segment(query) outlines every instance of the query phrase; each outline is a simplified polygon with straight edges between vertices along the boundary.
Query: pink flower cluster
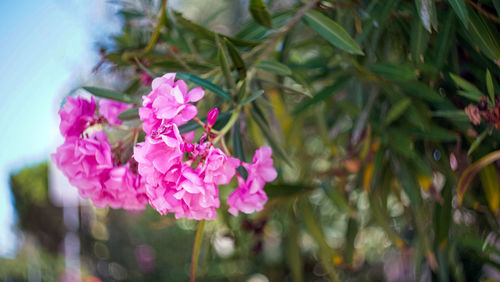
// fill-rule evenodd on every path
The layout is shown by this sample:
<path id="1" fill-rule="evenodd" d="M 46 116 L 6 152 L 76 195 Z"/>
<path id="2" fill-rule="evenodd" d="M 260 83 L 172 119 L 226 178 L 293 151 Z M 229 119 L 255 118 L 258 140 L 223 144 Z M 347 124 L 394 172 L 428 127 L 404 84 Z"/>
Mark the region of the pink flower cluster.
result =
<path id="1" fill-rule="evenodd" d="M 147 202 L 161 214 L 174 213 L 176 218 L 200 219 L 213 219 L 217 217 L 217 210 L 220 206 L 219 193 L 219 185 L 229 184 L 236 174 L 239 185 L 228 197 L 229 212 L 236 216 L 238 212 L 249 213 L 262 210 L 267 200 L 264 185 L 277 177 L 277 173 L 273 166 L 272 151 L 270 147 L 262 147 L 257 150 L 251 163 L 245 163 L 214 146 L 212 129 L 218 117 L 218 108 L 213 109 L 208 113 L 204 133 L 198 143 L 193 143 L 194 132 L 181 135 L 178 127 L 195 118 L 198 113 L 197 107 L 191 103 L 201 100 L 205 92 L 199 87 L 189 90 L 185 82 L 181 80 L 175 80 L 176 73 L 169 73 L 152 81 L 152 91 L 143 98 L 143 105 L 139 109 L 139 117 L 143 123 L 142 127 L 146 135 L 143 142 L 138 143 L 133 149 L 133 158 L 124 164 L 120 163 L 122 142 L 112 145 L 101 128 L 105 126 L 122 128 L 121 122 L 116 116 L 132 106 L 123 103 L 101 99 L 96 114 L 96 103 L 92 97 L 89 101 L 80 97 L 76 98 L 68 97 L 65 105 L 60 111 L 61 121 L 60 130 L 66 140 L 52 156 L 54 161 L 67 177 L 72 185 L 76 186 L 82 197 L 91 199 L 95 206 L 130 209 L 144 209 Z M 241 165 L 248 173 L 246 180 L 236 172 Z"/>
<path id="2" fill-rule="evenodd" d="M 144 184 L 141 176 L 132 172 L 130 162 L 122 165 L 115 162 L 111 146 L 106 135 L 103 130 L 93 130 L 92 125 L 121 124 L 121 121 L 117 119 L 117 115 L 131 106 L 118 102 L 101 99 L 99 105 L 99 113 L 96 115 L 96 106 L 93 97 L 89 101 L 80 97 L 67 97 L 65 105 L 59 112 L 61 120 L 60 128 L 61 134 L 65 137 L 65 141 L 51 157 L 57 166 L 68 178 L 71 184 L 76 187 L 82 197 L 91 199 L 96 207 L 103 207 L 122 208 L 132 210 L 144 209 L 147 202 Z"/>
<path id="3" fill-rule="evenodd" d="M 249 213 L 262 209 L 267 199 L 266 195 L 263 189 L 265 183 L 276 179 L 276 174 L 271 157 L 271 150 L 268 146 L 258 150 L 252 164 L 246 164 L 237 159 L 230 157 L 210 142 L 210 131 L 217 118 L 218 110 L 213 108 L 208 114 L 206 127 L 207 131 L 197 144 L 190 143 L 188 139 L 181 136 L 177 127 L 193 119 L 197 114 L 197 108 L 188 102 L 194 102 L 200 100 L 204 94 L 203 90 L 199 87 L 188 91 L 185 81 L 179 80 L 175 81 L 175 73 L 168 73 L 162 77 L 154 79 L 152 83 L 152 92 L 148 95 L 143 97 L 143 106 L 139 110 L 140 117 L 143 122 L 143 129 L 147 134 L 145 140 L 134 148 L 134 157 L 138 163 L 139 174 L 144 177 L 146 184 L 146 190 L 151 206 L 163 215 L 169 212 L 175 213 L 176 218 L 200 219 L 213 219 L 217 217 L 216 211 L 220 206 L 218 185 L 228 184 L 236 173 L 236 168 L 242 165 L 250 172 L 246 181 L 241 180 L 239 188 L 232 193 L 228 202 L 231 207 L 231 213 L 237 215 L 238 211 Z"/>

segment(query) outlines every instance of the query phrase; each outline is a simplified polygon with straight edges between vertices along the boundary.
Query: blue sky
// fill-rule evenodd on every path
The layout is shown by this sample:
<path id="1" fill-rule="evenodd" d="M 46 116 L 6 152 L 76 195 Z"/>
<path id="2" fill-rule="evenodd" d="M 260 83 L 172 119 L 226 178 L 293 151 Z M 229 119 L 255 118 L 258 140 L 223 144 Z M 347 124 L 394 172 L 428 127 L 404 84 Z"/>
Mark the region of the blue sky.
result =
<path id="1" fill-rule="evenodd" d="M 0 145 L 0 256 L 12 256 L 16 240 L 10 229 L 15 219 L 8 185 L 8 174 L 25 166 L 47 160 L 50 153 L 54 152 L 58 133 L 58 124 L 57 111 L 62 98 L 76 83 L 90 79 L 90 70 L 96 62 L 95 41 L 118 27 L 116 19 L 110 22 L 108 15 L 110 7 L 102 0 L 34 0 L 28 1 L 4 0 L 0 3 L 0 128 L 1 136 Z"/>

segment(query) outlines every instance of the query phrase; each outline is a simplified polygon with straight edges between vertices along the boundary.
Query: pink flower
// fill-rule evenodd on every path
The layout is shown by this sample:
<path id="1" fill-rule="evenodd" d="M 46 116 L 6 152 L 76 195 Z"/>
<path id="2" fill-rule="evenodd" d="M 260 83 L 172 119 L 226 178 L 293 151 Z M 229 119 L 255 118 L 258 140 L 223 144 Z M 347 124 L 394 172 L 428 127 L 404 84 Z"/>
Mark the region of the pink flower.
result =
<path id="1" fill-rule="evenodd" d="M 121 125 L 122 121 L 118 119 L 117 118 L 118 115 L 128 109 L 132 108 L 134 106 L 133 105 L 106 99 L 100 99 L 99 104 L 99 113 L 104 117 L 105 117 L 110 124 Z"/>
<path id="2" fill-rule="evenodd" d="M 257 149 L 255 153 L 253 159 L 253 163 L 251 164 L 241 163 L 246 168 L 248 172 L 250 177 L 255 179 L 255 185 L 261 186 L 263 187 L 266 182 L 271 182 L 277 177 L 277 173 L 273 166 L 273 161 L 271 157 L 272 153 L 272 149 L 268 146 L 264 146 Z"/>
<path id="3" fill-rule="evenodd" d="M 186 84 L 182 79 L 175 82 L 175 73 L 168 73 L 163 76 L 154 79 L 152 83 L 152 90 L 147 96 L 143 96 L 143 107 L 139 108 L 139 114 L 140 118 L 143 122 L 143 129 L 148 135 L 155 130 L 164 122 L 172 122 L 178 125 L 182 125 L 197 115 L 197 108 L 188 102 L 196 102 L 204 96 L 204 92 L 199 86 L 189 91 Z"/>
<path id="4" fill-rule="evenodd" d="M 269 147 L 261 147 L 255 153 L 252 164 L 241 163 L 248 170 L 248 178 L 245 180 L 238 176 L 239 187 L 230 194 L 227 202 L 230 207 L 229 212 L 234 215 L 237 215 L 239 211 L 246 213 L 250 213 L 262 210 L 267 200 L 267 195 L 263 189 L 266 182 L 271 182 L 277 177 L 277 173 L 273 166 L 273 161 L 271 157 L 272 153 L 272 149 Z"/>
<path id="5" fill-rule="evenodd" d="M 145 209 L 148 199 L 146 193 L 146 191 L 142 177 L 133 173 L 130 169 L 128 164 L 123 166 L 113 168 L 109 173 L 109 177 L 105 183 L 105 189 L 117 199 L 123 209 L 130 210 L 141 210 Z"/>
<path id="6" fill-rule="evenodd" d="M 140 175 L 144 177 L 146 182 L 152 185 L 158 185 L 162 178 L 168 171 L 171 167 L 181 162 L 182 158 L 184 144 L 176 125 L 172 123 L 161 126 L 158 131 L 158 135 L 152 136 L 146 136 L 145 142 L 139 143 L 134 149 L 134 158 L 138 163 L 138 171 Z"/>
<path id="7" fill-rule="evenodd" d="M 63 107 L 59 112 L 60 118 L 61 118 L 60 129 L 61 134 L 65 137 L 76 136 L 80 136 L 84 131 L 90 122 L 95 119 L 95 101 L 93 97 L 89 101 L 81 97 L 73 97 L 69 96 L 66 98 L 66 102 Z"/>
<path id="8" fill-rule="evenodd" d="M 87 139 L 81 139 L 74 136 L 68 137 L 52 156 L 53 160 L 57 166 L 68 178 L 71 184 L 77 187 L 81 196 L 85 198 L 92 198 L 95 194 L 100 192 L 103 188 L 103 183 L 106 179 L 108 170 L 113 167 L 112 154 L 106 135 L 103 131 L 97 131 Z"/>
<path id="9" fill-rule="evenodd" d="M 205 162 L 201 169 L 201 172 L 204 173 L 204 181 L 208 183 L 213 183 L 218 185 L 225 184 L 229 183 L 233 177 L 236 171 L 236 169 L 240 164 L 239 160 L 228 156 L 219 149 L 212 146 L 208 149 L 208 151 Z"/>
<path id="10" fill-rule="evenodd" d="M 230 206 L 228 211 L 235 216 L 237 216 L 239 211 L 248 214 L 258 211 L 262 210 L 264 206 L 268 199 L 266 194 L 263 189 L 259 189 L 253 192 L 252 192 L 250 188 L 252 185 L 252 179 L 246 181 L 239 177 L 237 177 L 239 185 L 237 189 L 230 194 L 226 203 Z"/>
<path id="11" fill-rule="evenodd" d="M 163 215 L 169 212 L 175 213 L 175 218 L 185 218 L 198 220 L 205 219 L 209 220 L 217 217 L 216 209 L 220 206 L 220 202 L 218 198 L 218 189 L 216 185 L 204 183 L 202 179 L 197 172 L 192 169 L 187 163 L 181 163 L 171 168 L 165 175 L 156 185 L 146 184 L 147 191 L 151 206 Z"/>

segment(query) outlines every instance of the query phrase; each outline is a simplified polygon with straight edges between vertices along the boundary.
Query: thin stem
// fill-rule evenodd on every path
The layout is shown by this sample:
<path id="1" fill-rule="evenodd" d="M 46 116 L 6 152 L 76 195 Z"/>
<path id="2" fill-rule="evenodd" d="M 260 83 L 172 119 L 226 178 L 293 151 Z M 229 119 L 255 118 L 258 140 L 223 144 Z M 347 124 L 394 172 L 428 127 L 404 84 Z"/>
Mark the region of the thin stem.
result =
<path id="1" fill-rule="evenodd" d="M 161 28 L 163 25 L 165 21 L 166 15 L 166 4 L 167 0 L 163 0 L 161 4 L 161 8 L 159 18 L 158 18 L 156 26 L 150 39 L 146 47 L 145 48 L 143 53 L 146 54 L 150 52 L 153 49 L 157 42 L 159 38 Z"/>
<path id="2" fill-rule="evenodd" d="M 191 265 L 190 282 L 194 282 L 196 277 L 196 271 L 198 262 L 198 258 L 200 250 L 202 240 L 203 236 L 203 232 L 205 223 L 205 220 L 200 220 L 198 224 L 198 226 L 193 247 L 192 258 Z"/>
<path id="3" fill-rule="evenodd" d="M 213 144 L 215 145 L 220 139 L 224 137 L 224 136 L 232 127 L 237 120 L 238 118 L 241 107 L 242 106 L 238 106 L 233 112 L 228 122 L 219 132 L 218 136 L 213 140 Z"/>

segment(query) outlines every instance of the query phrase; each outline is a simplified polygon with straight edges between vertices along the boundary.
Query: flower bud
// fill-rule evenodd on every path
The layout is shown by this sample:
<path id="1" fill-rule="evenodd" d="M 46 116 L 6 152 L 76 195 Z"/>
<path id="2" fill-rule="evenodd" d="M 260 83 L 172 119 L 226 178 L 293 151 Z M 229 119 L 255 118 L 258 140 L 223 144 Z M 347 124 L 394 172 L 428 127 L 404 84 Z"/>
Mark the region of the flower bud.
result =
<path id="1" fill-rule="evenodd" d="M 184 146 L 184 151 L 188 153 L 190 153 L 194 151 L 194 145 L 190 143 L 185 143 Z"/>
<path id="2" fill-rule="evenodd" d="M 210 110 L 207 115 L 207 122 L 208 126 L 212 127 L 215 123 L 217 119 L 218 113 L 218 108 L 213 108 L 215 109 Z"/>

